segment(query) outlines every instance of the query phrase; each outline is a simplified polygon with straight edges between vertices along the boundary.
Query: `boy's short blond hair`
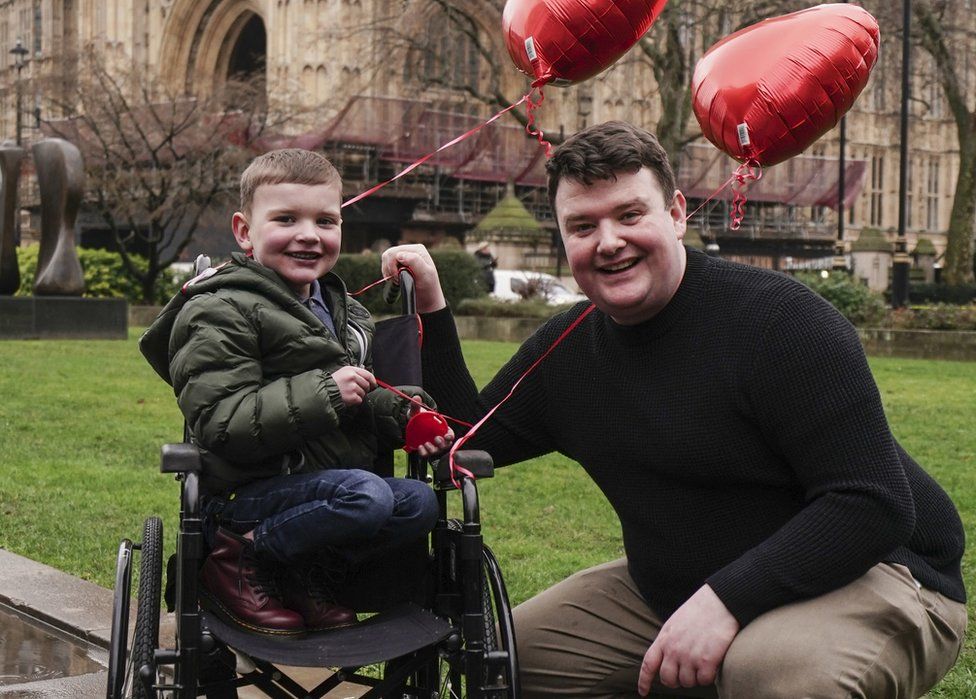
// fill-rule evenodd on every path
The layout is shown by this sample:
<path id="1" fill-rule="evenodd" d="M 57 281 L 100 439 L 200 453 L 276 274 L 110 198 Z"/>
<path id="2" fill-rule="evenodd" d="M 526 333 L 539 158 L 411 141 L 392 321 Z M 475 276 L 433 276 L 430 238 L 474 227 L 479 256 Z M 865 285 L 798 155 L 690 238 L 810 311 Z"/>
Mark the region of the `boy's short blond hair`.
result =
<path id="1" fill-rule="evenodd" d="M 249 213 L 257 187 L 263 185 L 287 183 L 309 185 L 336 184 L 341 192 L 341 176 L 331 162 L 322 154 L 308 150 L 291 148 L 270 151 L 255 158 L 242 173 L 240 184 L 240 203 L 242 212 Z"/>

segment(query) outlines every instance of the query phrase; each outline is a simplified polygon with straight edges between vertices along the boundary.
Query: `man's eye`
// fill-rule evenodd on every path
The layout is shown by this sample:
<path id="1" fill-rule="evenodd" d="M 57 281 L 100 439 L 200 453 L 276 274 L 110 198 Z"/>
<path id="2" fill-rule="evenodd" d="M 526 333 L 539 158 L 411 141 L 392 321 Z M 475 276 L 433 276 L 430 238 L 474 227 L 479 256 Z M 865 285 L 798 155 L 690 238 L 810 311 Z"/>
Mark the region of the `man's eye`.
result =
<path id="1" fill-rule="evenodd" d="M 589 223 L 580 223 L 582 224 L 577 224 L 571 227 L 571 232 L 576 235 L 585 235 L 590 232 L 594 229 L 593 225 Z"/>
<path id="2" fill-rule="evenodd" d="M 621 220 L 626 221 L 632 221 L 638 219 L 640 216 L 640 212 L 634 211 L 628 211 L 621 216 Z"/>

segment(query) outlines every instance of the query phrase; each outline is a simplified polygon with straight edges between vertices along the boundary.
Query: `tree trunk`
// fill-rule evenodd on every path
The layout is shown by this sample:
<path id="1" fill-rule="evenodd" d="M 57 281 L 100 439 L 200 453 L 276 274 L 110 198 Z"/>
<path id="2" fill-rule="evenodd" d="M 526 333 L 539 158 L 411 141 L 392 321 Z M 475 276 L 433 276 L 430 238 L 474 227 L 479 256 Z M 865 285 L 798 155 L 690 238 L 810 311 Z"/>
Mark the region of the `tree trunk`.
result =
<path id="1" fill-rule="evenodd" d="M 966 136 L 960 128 L 960 154 L 959 171 L 947 234 L 947 244 L 944 268 L 946 282 L 953 285 L 974 283 L 974 228 L 976 228 L 976 129 L 971 128 Z"/>

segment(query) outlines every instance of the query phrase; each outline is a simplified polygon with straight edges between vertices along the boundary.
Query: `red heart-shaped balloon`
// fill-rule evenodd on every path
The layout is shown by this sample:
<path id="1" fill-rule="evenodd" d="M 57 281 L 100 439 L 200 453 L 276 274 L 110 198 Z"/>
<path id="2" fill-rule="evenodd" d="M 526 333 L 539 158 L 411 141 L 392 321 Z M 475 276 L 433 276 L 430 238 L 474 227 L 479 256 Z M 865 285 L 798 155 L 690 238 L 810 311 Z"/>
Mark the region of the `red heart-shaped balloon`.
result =
<path id="1" fill-rule="evenodd" d="M 549 83 L 566 85 L 590 78 L 613 64 L 645 34 L 666 4 L 666 0 L 508 0 L 503 10 L 502 21 L 503 35 L 509 52 L 518 69 L 534 78 L 534 85 Z"/>
<path id="2" fill-rule="evenodd" d="M 845 4 L 826 4 L 763 21 L 732 34 L 711 47 L 698 63 L 692 81 L 693 109 L 705 137 L 723 151 L 742 163 L 751 160 L 768 167 L 798 154 L 832 128 L 849 109 L 866 84 L 878 56 L 879 30 L 876 19 L 861 7 Z"/>
<path id="3" fill-rule="evenodd" d="M 448 425 L 445 419 L 437 412 L 429 411 L 423 411 L 415 414 L 408 420 L 405 430 L 405 438 L 404 451 L 413 452 L 422 445 L 432 441 L 437 437 L 444 437 L 448 431 Z"/>

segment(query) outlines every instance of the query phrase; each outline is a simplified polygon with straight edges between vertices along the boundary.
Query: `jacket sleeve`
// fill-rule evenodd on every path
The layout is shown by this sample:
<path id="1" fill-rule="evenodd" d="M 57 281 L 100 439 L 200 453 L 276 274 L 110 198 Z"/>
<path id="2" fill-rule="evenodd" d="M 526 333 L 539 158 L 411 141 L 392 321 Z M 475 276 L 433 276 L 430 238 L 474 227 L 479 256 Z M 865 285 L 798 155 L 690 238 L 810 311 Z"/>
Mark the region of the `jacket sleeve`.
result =
<path id="1" fill-rule="evenodd" d="M 258 462 L 299 448 L 306 439 L 338 428 L 342 405 L 338 388 L 329 373 L 319 368 L 265 383 L 261 366 L 260 334 L 246 311 L 227 298 L 202 294 L 186 304 L 176 323 L 170 342 L 170 370 L 178 403 L 191 431 L 202 446 L 220 456 L 237 463 Z"/>
<path id="2" fill-rule="evenodd" d="M 374 416 L 378 436 L 384 439 L 391 449 L 403 446 L 405 428 L 410 416 L 411 401 L 385 388 L 378 388 L 367 394 L 367 402 L 370 406 Z M 433 410 L 437 407 L 433 399 L 424 391 L 420 388 L 415 386 L 400 386 L 396 388 L 406 395 L 419 399 L 424 405 Z"/>

